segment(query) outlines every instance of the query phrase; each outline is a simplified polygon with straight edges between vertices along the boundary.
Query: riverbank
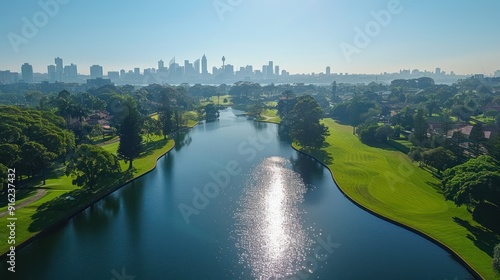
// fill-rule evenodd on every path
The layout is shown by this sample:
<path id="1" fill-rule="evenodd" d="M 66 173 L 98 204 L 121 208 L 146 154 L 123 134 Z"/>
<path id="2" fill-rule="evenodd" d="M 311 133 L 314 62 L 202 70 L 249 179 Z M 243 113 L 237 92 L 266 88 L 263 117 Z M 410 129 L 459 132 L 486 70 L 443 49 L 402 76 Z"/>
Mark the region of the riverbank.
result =
<path id="1" fill-rule="evenodd" d="M 18 208 L 15 212 L 16 222 L 16 233 L 15 244 L 1 243 L 0 248 L 1 258 L 5 257 L 11 245 L 15 245 L 17 251 L 38 237 L 53 231 L 69 219 L 118 189 L 136 179 L 143 176 L 156 168 L 157 161 L 164 155 L 174 148 L 175 142 L 172 138 L 175 133 L 165 140 L 163 137 L 158 137 L 149 142 L 145 143 L 145 151 L 142 156 L 134 161 L 134 168 L 131 172 L 125 169 L 129 166 L 124 162 L 120 160 L 123 172 L 114 178 L 107 178 L 91 191 L 74 186 L 71 182 L 71 178 L 64 175 L 64 166 L 53 171 L 48 177 L 46 184 L 37 188 L 46 190 L 46 194 L 41 198 L 22 208 Z M 118 142 L 113 142 L 101 147 L 110 152 L 116 154 L 118 147 Z M 7 227 L 0 227 L 0 236 L 8 236 Z M 197 125 L 197 123 L 190 123 L 186 129 L 189 129 Z M 7 224 L 7 216 L 0 219 L 3 223 Z"/>
<path id="2" fill-rule="evenodd" d="M 327 166 L 332 173 L 335 181 L 343 193 L 350 199 L 362 207 L 377 215 L 413 230 L 441 244 L 451 252 L 458 256 L 484 279 L 496 279 L 491 266 L 491 257 L 492 251 L 488 253 L 488 245 L 493 245 L 500 242 L 500 236 L 490 232 L 474 221 L 465 207 L 457 207 L 451 202 L 445 200 L 439 190 L 440 182 L 429 173 L 411 162 L 406 155 L 389 147 L 371 147 L 361 143 L 357 137 L 352 134 L 352 127 L 338 124 L 331 119 L 326 119 L 322 121 L 328 128 L 331 134 L 326 139 L 327 145 L 317 157 L 322 158 L 327 154 L 331 161 Z"/>
<path id="3" fill-rule="evenodd" d="M 389 147 L 371 147 L 364 144 L 352 133 L 352 127 L 338 124 L 331 119 L 324 119 L 323 123 L 328 127 L 330 134 L 326 139 L 326 144 L 322 150 L 314 152 L 303 151 L 300 147 L 293 145 L 294 149 L 312 156 L 329 169 L 335 182 L 343 194 L 354 203 L 369 212 L 381 218 L 410 230 L 434 242 L 452 254 L 477 277 L 485 279 L 498 279 L 491 268 L 491 257 L 493 246 L 500 241 L 500 236 L 491 232 L 474 221 L 465 207 L 457 207 L 451 201 L 446 201 L 440 192 L 440 181 L 435 178 L 431 174 L 412 163 L 406 155 Z"/>

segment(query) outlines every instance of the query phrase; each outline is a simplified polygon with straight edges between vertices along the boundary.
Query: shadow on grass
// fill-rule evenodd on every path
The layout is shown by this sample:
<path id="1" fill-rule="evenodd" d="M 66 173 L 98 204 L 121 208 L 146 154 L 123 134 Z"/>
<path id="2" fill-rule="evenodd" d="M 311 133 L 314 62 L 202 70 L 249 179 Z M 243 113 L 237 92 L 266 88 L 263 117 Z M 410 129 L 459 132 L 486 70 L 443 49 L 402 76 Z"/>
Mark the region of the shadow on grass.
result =
<path id="1" fill-rule="evenodd" d="M 168 139 L 160 139 L 162 140 L 151 142 L 149 142 L 144 145 L 144 151 L 141 155 L 140 158 L 146 157 L 151 155 L 157 150 L 162 148 L 168 143 Z"/>
<path id="2" fill-rule="evenodd" d="M 329 165 L 333 163 L 333 156 L 328 152 L 323 149 L 327 148 L 331 145 L 329 143 L 325 142 L 323 145 L 322 149 L 312 148 L 303 148 L 302 151 L 311 155 L 320 161 L 327 165 Z"/>
<path id="3" fill-rule="evenodd" d="M 493 250 L 494 246 L 500 242 L 500 236 L 494 232 L 488 229 L 481 226 L 477 226 L 471 225 L 468 221 L 461 219 L 457 217 L 453 217 L 454 222 L 467 229 L 469 233 L 468 232 L 466 237 L 472 241 L 476 246 L 478 248 L 487 254 L 491 257 L 493 257 Z"/>
<path id="4" fill-rule="evenodd" d="M 65 218 L 67 218 L 84 208 L 94 201 L 99 199 L 115 190 L 127 181 L 131 179 L 133 175 L 129 170 L 118 175 L 113 178 L 109 178 L 100 182 L 93 188 L 85 188 L 79 189 L 66 193 L 39 206 L 36 212 L 32 217 L 33 221 L 29 227 L 29 232 L 37 232 L 44 229 Z"/>

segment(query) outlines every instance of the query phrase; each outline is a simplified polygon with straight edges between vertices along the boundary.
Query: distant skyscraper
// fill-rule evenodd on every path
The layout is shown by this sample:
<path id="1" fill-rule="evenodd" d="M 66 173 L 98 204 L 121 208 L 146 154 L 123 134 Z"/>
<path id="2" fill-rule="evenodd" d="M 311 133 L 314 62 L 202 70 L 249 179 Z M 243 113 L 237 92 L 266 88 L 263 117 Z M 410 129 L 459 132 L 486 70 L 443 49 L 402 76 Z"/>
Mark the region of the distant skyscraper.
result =
<path id="1" fill-rule="evenodd" d="M 198 59 L 194 61 L 194 69 L 195 75 L 199 75 L 200 73 L 200 59 Z"/>
<path id="2" fill-rule="evenodd" d="M 279 75 L 280 71 L 278 70 L 280 70 L 279 66 L 275 66 L 275 70 L 274 71 L 275 75 Z"/>
<path id="3" fill-rule="evenodd" d="M 439 67 L 435 69 L 435 73 L 436 75 L 440 75 L 441 73 L 441 67 L 440 69 Z"/>
<path id="4" fill-rule="evenodd" d="M 140 76 L 140 68 L 136 67 L 135 69 L 134 67 L 134 75 L 139 76 Z"/>
<path id="5" fill-rule="evenodd" d="M 56 73 L 56 81 L 62 82 L 63 78 L 63 60 L 61 58 L 57 57 L 56 59 L 55 57 Z"/>
<path id="6" fill-rule="evenodd" d="M 54 65 L 48 65 L 47 68 L 48 78 L 49 82 L 55 82 L 56 80 L 56 66 Z"/>
<path id="7" fill-rule="evenodd" d="M 332 67 L 328 66 L 326 68 L 326 75 L 330 75 L 331 73 L 331 68 Z"/>
<path id="8" fill-rule="evenodd" d="M 102 66 L 96 65 L 92 65 L 90 68 L 90 73 L 91 79 L 102 78 L 103 76 L 103 70 Z"/>
<path id="9" fill-rule="evenodd" d="M 273 66 L 273 61 L 269 61 L 267 72 L 268 77 L 269 76 L 272 76 L 273 74 L 274 67 Z"/>
<path id="10" fill-rule="evenodd" d="M 208 74 L 207 61 L 207 59 L 205 55 L 203 55 L 201 63 L 202 74 L 204 75 Z"/>
<path id="11" fill-rule="evenodd" d="M 78 78 L 77 67 L 78 66 L 72 63 L 71 64 L 64 67 L 64 80 L 67 81 L 75 82 Z"/>
<path id="12" fill-rule="evenodd" d="M 21 68 L 22 76 L 22 80 L 26 83 L 33 83 L 33 69 L 32 65 L 28 64 L 29 63 L 24 63 Z"/>
<path id="13" fill-rule="evenodd" d="M 158 62 L 158 70 L 159 72 L 163 72 L 165 67 L 164 66 L 164 62 L 165 61 L 161 60 L 159 61 Z"/>
<path id="14" fill-rule="evenodd" d="M 108 71 L 107 75 L 109 80 L 115 81 L 119 80 L 120 74 L 118 71 Z"/>

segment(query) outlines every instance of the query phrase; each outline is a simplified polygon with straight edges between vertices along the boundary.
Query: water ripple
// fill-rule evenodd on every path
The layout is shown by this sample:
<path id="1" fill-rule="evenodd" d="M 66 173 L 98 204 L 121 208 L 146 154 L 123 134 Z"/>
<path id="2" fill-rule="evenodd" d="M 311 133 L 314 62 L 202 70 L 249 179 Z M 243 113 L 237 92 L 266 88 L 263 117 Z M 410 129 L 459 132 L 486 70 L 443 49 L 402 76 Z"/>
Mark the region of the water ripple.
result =
<path id="1" fill-rule="evenodd" d="M 309 237 L 308 232 L 303 226 L 301 219 L 303 213 L 298 207 L 303 201 L 303 197 L 306 191 L 306 187 L 299 174 L 286 167 L 288 160 L 278 157 L 272 157 L 266 159 L 256 167 L 247 183 L 235 214 L 236 224 L 235 234 L 240 264 L 250 268 L 255 279 L 274 279 L 286 277 L 296 273 L 303 268 L 301 264 L 307 256 L 310 247 L 313 242 Z"/>

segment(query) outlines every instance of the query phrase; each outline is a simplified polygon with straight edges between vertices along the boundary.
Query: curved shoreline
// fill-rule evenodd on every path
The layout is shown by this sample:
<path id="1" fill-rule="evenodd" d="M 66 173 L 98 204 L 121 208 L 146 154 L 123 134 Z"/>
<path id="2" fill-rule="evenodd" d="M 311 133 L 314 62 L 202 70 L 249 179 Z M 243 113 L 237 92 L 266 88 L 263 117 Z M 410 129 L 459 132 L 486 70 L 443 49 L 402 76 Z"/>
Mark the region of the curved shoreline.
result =
<path id="1" fill-rule="evenodd" d="M 292 145 L 290 146 L 296 151 L 315 160 L 323 166 L 328 169 L 335 184 L 340 191 L 346 198 L 357 206 L 371 214 L 379 218 L 410 231 L 428 240 L 437 245 L 446 251 L 461 264 L 477 279 L 486 279 L 473 267 L 461 256 L 450 247 L 442 242 L 427 234 L 411 226 L 402 223 L 385 216 L 370 209 L 353 199 L 338 183 L 333 172 L 330 167 L 314 156 L 306 152 L 300 150 Z"/>
<path id="2" fill-rule="evenodd" d="M 119 189 L 132 182 L 148 174 L 154 170 L 157 166 L 158 161 L 163 157 L 168 154 L 171 150 L 175 148 L 175 140 L 171 139 L 174 144 L 163 153 L 159 155 L 155 161 L 155 165 L 150 169 L 141 174 L 136 177 L 130 179 L 108 190 L 107 191 L 91 200 L 90 202 L 78 208 L 62 218 L 37 233 L 19 244 L 20 245 L 15 246 L 16 252 L 29 245 L 35 240 L 53 232 L 62 226 L 72 218 L 79 214 L 101 200 L 105 198 Z M 194 126 L 181 129 L 173 133 L 172 136 L 176 135 L 177 133 L 182 131 L 191 129 L 197 126 L 199 123 L 198 121 Z M 0 260 L 4 260 L 9 252 L 8 250 L 0 255 Z"/>

